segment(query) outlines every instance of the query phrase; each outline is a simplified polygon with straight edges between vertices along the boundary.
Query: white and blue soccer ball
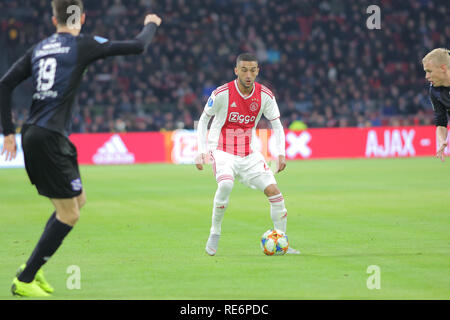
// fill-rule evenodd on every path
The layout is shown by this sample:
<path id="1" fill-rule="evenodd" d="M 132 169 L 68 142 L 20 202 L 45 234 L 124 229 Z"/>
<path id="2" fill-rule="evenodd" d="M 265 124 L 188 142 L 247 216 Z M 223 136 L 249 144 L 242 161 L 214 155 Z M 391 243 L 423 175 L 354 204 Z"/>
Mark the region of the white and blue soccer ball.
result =
<path id="1" fill-rule="evenodd" d="M 275 229 L 270 229 L 263 234 L 261 238 L 261 246 L 263 253 L 270 256 L 275 255 L 284 255 L 287 251 L 289 246 L 288 237 L 283 231 Z"/>

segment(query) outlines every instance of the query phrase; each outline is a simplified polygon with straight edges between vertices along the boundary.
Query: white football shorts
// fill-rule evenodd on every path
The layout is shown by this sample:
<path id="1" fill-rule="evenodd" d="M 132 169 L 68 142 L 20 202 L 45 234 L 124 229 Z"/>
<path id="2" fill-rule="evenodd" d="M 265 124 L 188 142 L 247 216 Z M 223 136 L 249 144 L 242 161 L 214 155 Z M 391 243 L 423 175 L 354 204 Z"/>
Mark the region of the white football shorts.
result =
<path id="1" fill-rule="evenodd" d="M 224 180 L 234 180 L 236 178 L 245 185 L 251 188 L 263 191 L 271 184 L 276 184 L 276 180 L 273 173 L 266 162 L 263 155 L 259 152 L 254 152 L 245 157 L 235 155 L 219 150 L 215 150 L 210 153 L 212 162 L 213 170 L 217 183 Z"/>

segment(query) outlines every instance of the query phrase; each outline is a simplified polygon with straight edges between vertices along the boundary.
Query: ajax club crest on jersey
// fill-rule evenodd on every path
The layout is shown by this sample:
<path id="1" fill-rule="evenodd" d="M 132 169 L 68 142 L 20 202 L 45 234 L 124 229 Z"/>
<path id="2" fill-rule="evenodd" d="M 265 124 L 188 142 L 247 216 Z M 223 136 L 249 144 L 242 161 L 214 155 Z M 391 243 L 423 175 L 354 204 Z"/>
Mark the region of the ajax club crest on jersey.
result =
<path id="1" fill-rule="evenodd" d="M 258 102 L 252 102 L 250 105 L 250 111 L 254 112 L 258 110 L 259 107 Z"/>

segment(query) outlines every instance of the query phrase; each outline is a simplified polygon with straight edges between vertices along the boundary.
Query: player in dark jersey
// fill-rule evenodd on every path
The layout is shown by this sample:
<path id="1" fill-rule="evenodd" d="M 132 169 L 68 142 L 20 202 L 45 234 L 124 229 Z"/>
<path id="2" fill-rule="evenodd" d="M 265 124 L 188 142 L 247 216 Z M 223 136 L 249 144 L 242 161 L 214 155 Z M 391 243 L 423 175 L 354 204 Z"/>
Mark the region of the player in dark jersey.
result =
<path id="1" fill-rule="evenodd" d="M 15 87 L 25 79 L 32 77 L 34 89 L 31 108 L 28 118 L 21 131 L 26 170 L 31 182 L 36 186 L 38 193 L 49 198 L 55 207 L 55 211 L 48 220 L 43 233 L 34 250 L 26 263 L 20 267 L 13 281 L 12 294 L 24 296 L 46 296 L 54 290 L 44 278 L 41 267 L 56 251 L 78 220 L 81 208 L 87 200 L 83 189 L 77 161 L 77 150 L 68 138 L 71 131 L 72 115 L 75 96 L 85 70 L 94 61 L 110 56 L 136 54 L 145 52 L 161 22 L 157 15 L 151 14 L 145 17 L 144 27 L 135 39 L 123 41 L 113 41 L 97 36 L 80 35 L 81 26 L 85 23 L 82 0 L 52 0 L 53 14 L 52 21 L 57 30 L 55 34 L 43 40 L 28 50 L 7 72 L 0 80 L 0 112 L 4 138 L 2 154 L 6 154 L 6 161 L 16 157 L 15 129 L 11 113 L 11 96 Z"/>
<path id="2" fill-rule="evenodd" d="M 432 103 L 435 116 L 436 132 L 438 147 L 436 155 L 442 161 L 444 161 L 444 151 L 448 144 L 448 132 L 447 128 L 448 122 L 448 116 L 450 116 L 450 51 L 443 48 L 437 48 L 428 53 L 422 60 L 423 66 L 426 73 L 426 78 L 430 83 L 430 99 Z"/>

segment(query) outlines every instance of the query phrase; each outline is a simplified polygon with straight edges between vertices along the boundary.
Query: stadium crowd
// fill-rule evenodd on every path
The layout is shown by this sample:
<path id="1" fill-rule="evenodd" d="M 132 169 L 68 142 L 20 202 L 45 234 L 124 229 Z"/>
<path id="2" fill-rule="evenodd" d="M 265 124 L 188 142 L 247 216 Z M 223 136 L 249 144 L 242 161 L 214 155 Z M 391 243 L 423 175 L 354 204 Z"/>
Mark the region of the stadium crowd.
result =
<path id="1" fill-rule="evenodd" d="M 235 78 L 233 70 L 237 54 L 246 51 L 254 52 L 259 59 L 261 68 L 259 80 L 275 92 L 285 128 L 402 125 L 428 125 L 433 123 L 433 115 L 421 61 L 422 57 L 434 47 L 443 47 L 450 42 L 449 6 L 446 0 L 384 0 L 379 4 L 381 11 L 381 29 L 367 29 L 366 20 L 371 15 L 365 11 L 373 1 L 349 0 L 293 1 L 245 0 L 100 0 L 96 1 L 84 1 L 87 17 L 82 33 L 98 35 L 113 40 L 121 40 L 133 37 L 140 31 L 145 13 L 154 12 L 162 17 L 163 23 L 146 55 L 109 58 L 90 66 L 79 90 L 73 130 L 77 132 L 106 132 L 170 130 L 178 128 L 193 128 L 210 93 L 217 87 Z M 0 43 L 2 47 L 1 73 L 32 45 L 55 32 L 51 19 L 51 8 L 49 0 L 1 0 L 0 5 Z M 19 127 L 26 118 L 31 98 L 31 83 L 24 83 L 14 97 L 14 118 Z M 268 122 L 262 120 L 259 127 L 268 127 Z"/>

